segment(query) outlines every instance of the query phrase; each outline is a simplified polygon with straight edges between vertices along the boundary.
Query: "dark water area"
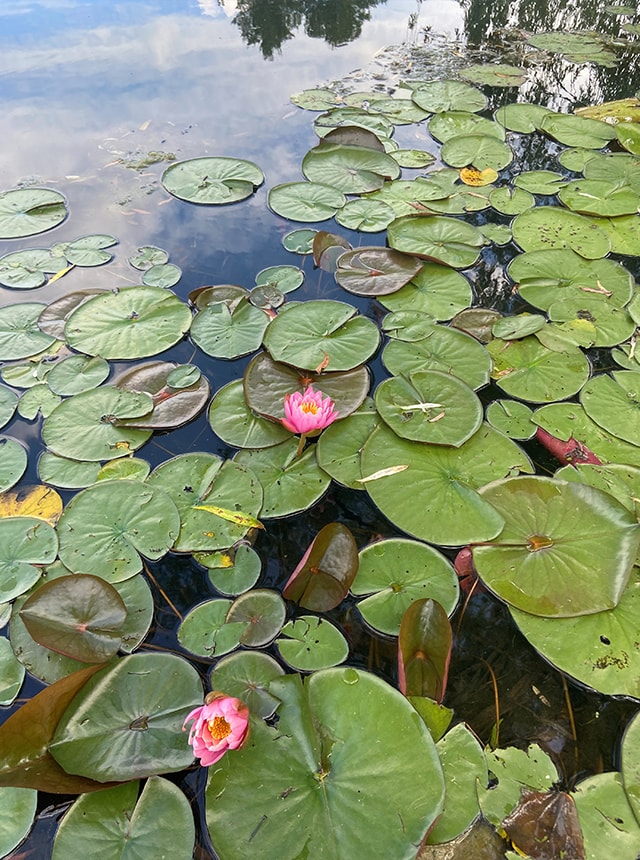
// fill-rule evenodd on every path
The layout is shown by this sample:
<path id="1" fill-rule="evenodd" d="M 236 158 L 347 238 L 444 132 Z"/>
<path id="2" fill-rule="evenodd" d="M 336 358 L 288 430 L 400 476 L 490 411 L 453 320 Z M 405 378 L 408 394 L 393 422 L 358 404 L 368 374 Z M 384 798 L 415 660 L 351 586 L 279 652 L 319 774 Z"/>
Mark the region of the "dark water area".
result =
<path id="1" fill-rule="evenodd" d="M 174 290 L 184 301 L 192 290 L 208 284 L 237 284 L 251 289 L 258 271 L 274 265 L 300 265 L 306 280 L 294 299 L 345 298 L 330 275 L 284 249 L 281 239 L 297 225 L 269 211 L 266 194 L 275 184 L 302 179 L 300 159 L 316 143 L 311 114 L 290 103 L 291 93 L 341 80 L 346 88 L 391 90 L 402 78 L 446 78 L 457 69 L 466 51 L 487 61 L 500 55 L 513 64 L 521 60 L 515 32 L 588 28 L 617 36 L 616 21 L 602 12 L 602 3 L 396 0 L 200 0 L 148 0 L 144 3 L 92 0 L 4 0 L 0 8 L 0 190 L 33 185 L 55 188 L 65 196 L 71 216 L 47 235 L 1 242 L 0 254 L 67 241 L 92 232 L 117 236 L 114 260 L 105 267 L 81 269 L 28 295 L 0 286 L 0 306 L 31 300 L 49 302 L 73 289 L 111 289 L 139 282 L 128 260 L 142 245 L 164 247 L 183 274 Z M 455 641 L 445 704 L 487 744 L 498 718 L 500 745 L 538 743 L 551 754 L 563 777 L 561 788 L 570 790 L 579 776 L 618 768 L 618 742 L 638 703 L 599 695 L 569 681 L 537 655 L 515 626 L 505 607 L 478 589 L 452 618 Z M 349 526 L 359 546 L 398 534 L 364 494 L 332 484 L 328 493 L 303 517 L 272 521 L 256 545 L 264 564 L 258 586 L 280 590 L 319 528 L 336 520 Z M 191 206 L 169 196 L 159 182 L 163 169 L 173 161 L 209 155 L 230 156 L 257 162 L 267 180 L 248 201 L 223 207 Z M 640 55 L 629 53 L 613 68 L 575 66 L 557 57 L 517 98 L 563 110 L 633 95 L 640 87 Z M 186 654 L 175 637 L 180 620 L 195 604 L 218 595 L 204 569 L 189 556 L 171 555 L 145 568 L 155 603 L 154 627 L 143 648 Z M 397 642 L 365 628 L 350 597 L 327 616 L 345 633 L 350 647 L 350 664 L 369 670 L 397 685 Z M 235 453 L 212 432 L 205 413 L 180 429 L 154 435 L 140 453 L 153 467 L 182 452 L 206 451 L 226 457 Z M 523 303 L 511 293 L 505 273 L 508 254 L 487 249 L 470 276 L 475 304 L 517 314 Z M 42 795 L 33 832 L 8 858 L 48 860 L 58 820 L 74 798 Z M 204 820 L 205 769 L 194 767 L 189 773 L 170 776 L 190 798 L 199 824 L 195 859 L 214 859 Z M 241 375 L 250 358 L 227 362 L 198 353 L 198 363 L 214 391 Z M 35 483 L 41 424 L 17 418 L 4 431 L 24 441 L 33 455 L 24 482 Z M 515 146 L 518 171 L 541 168 L 554 150 L 525 135 Z M 425 128 L 398 126 L 395 136 L 402 147 L 428 148 L 434 144 Z M 0 711 L 1 722 L 45 685 L 28 677 L 18 701 Z M 523 444 L 542 475 L 558 467 L 539 445 Z M 158 358 L 189 364 L 196 348 L 186 339 Z M 350 296 L 348 301 L 377 322 L 386 312 L 373 300 Z M 385 244 L 385 233 L 364 235 L 338 228 L 352 244 Z M 492 90 L 489 111 L 514 100 L 514 91 Z M 211 661 L 187 656 L 207 684 Z M 371 363 L 372 389 L 386 374 L 378 357 Z M 481 394 L 487 402 L 496 395 L 492 386 Z M 635 276 L 636 261 L 624 261 Z"/>

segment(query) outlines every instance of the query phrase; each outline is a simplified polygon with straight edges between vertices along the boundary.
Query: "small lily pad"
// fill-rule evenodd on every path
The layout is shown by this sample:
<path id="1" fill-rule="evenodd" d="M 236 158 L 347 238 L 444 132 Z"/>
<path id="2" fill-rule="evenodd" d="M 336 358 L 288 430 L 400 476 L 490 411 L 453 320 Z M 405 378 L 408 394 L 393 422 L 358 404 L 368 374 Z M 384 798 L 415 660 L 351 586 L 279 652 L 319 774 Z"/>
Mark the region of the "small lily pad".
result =
<path id="1" fill-rule="evenodd" d="M 317 616 L 303 615 L 287 623 L 282 629 L 275 643 L 283 660 L 296 671 L 309 672 L 338 665 L 347 658 L 349 651 L 348 643 L 339 629 L 326 619 Z"/>

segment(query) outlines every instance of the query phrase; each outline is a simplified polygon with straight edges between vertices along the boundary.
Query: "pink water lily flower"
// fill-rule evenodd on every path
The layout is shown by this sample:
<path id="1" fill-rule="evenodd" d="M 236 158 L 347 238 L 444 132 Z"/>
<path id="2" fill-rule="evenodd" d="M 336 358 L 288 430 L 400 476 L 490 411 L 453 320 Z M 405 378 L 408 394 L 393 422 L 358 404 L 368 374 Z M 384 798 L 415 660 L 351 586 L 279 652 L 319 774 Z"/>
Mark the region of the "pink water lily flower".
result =
<path id="1" fill-rule="evenodd" d="M 219 693 L 208 694 L 204 705 L 193 710 L 186 718 L 183 725 L 183 731 L 190 720 L 194 721 L 189 732 L 188 742 L 193 746 L 195 756 L 200 759 L 201 765 L 208 766 L 219 760 L 227 750 L 239 748 L 247 738 L 249 729 L 249 709 L 241 700 Z"/>
<path id="2" fill-rule="evenodd" d="M 319 432 L 339 417 L 334 408 L 335 404 L 328 396 L 324 397 L 322 392 L 314 390 L 313 386 L 309 385 L 303 393 L 295 392 L 285 395 L 284 402 L 285 419 L 280 419 L 285 428 L 293 433 L 306 435 Z"/>

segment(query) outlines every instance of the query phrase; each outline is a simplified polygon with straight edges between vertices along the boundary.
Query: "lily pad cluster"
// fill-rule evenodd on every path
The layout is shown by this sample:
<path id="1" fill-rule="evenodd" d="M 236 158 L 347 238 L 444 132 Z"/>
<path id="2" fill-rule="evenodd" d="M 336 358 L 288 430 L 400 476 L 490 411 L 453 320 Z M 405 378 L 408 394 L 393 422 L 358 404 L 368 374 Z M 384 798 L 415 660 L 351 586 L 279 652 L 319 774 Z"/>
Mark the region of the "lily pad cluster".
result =
<path id="1" fill-rule="evenodd" d="M 479 579 L 509 610 L 529 642 L 563 672 L 605 694 L 640 698 L 637 631 L 639 585 L 640 363 L 635 350 L 640 307 L 635 279 L 611 254 L 638 256 L 640 168 L 629 129 L 520 102 L 486 115 L 487 96 L 468 81 L 413 81 L 394 99 L 354 98 L 343 104 L 329 90 L 297 96 L 296 104 L 321 112 L 313 124 L 320 141 L 301 160 L 304 180 L 277 185 L 268 191 L 269 208 L 281 219 L 318 224 L 332 218 L 345 229 L 384 234 L 388 245 L 353 245 L 345 235 L 324 230 L 294 230 L 283 243 L 293 253 L 310 255 L 350 299 L 288 300 L 305 278 L 297 265 L 260 269 L 252 286 L 205 284 L 183 300 L 173 292 L 166 251 L 146 245 L 129 262 L 147 276 L 139 286 L 68 293 L 50 302 L 15 303 L 0 309 L 0 427 L 19 419 L 41 422 L 40 486 L 29 490 L 20 484 L 29 456 L 19 439 L 0 437 L 0 598 L 12 623 L 0 651 L 5 703 L 14 702 L 26 670 L 48 685 L 0 727 L 0 785 L 16 808 L 13 844 L 33 820 L 33 790 L 81 794 L 58 828 L 53 855 L 61 858 L 104 828 L 118 834 L 124 817 L 136 834 L 159 816 L 175 823 L 176 856 L 192 856 L 194 833 L 185 795 L 159 774 L 182 771 L 193 762 L 182 721 L 203 698 L 203 666 L 211 687 L 245 700 L 252 715 L 249 741 L 208 773 L 205 820 L 220 858 L 240 857 L 249 843 L 260 857 L 357 857 L 363 840 L 386 858 L 415 856 L 416 845 L 457 840 L 480 815 L 509 834 L 512 845 L 526 851 L 522 828 L 533 803 L 547 804 L 558 773 L 542 751 L 484 750 L 443 705 L 460 587 L 451 557 L 469 549 Z M 334 483 L 363 494 L 398 534 L 358 545 L 352 532 L 339 521 L 321 528 L 301 558 L 264 583 L 259 539 L 271 520 L 308 512 Z M 563 804 L 570 831 L 595 857 L 603 832 L 589 826 L 592 805 L 606 809 L 608 844 L 631 845 L 639 830 L 637 721 L 623 743 L 623 772 L 592 778 Z M 153 612 L 147 569 L 168 555 L 193 558 L 217 592 L 180 617 L 177 655 L 144 650 Z M 260 167 L 241 159 L 205 157 L 173 164 L 162 174 L 165 189 L 183 202 L 212 205 L 241 202 L 265 181 Z M 17 274 L 9 286 L 35 289 L 63 266 L 105 263 L 105 237 L 86 237 L 2 262 Z M 397 640 L 399 687 L 348 663 L 352 646 L 339 614 L 348 602 L 380 636 Z M 506 275 L 520 310 L 509 314 L 475 308 L 472 268 L 495 244 L 513 251 Z M 209 429 L 230 449 L 226 458 L 205 450 L 183 451 L 152 467 L 143 446 L 205 412 Z M 312 386 L 331 400 L 338 419 L 308 440 L 283 425 L 285 398 Z M 3 196 L 7 236 L 67 216 L 60 194 Z M 523 134 L 564 147 L 558 171 L 517 171 L 513 150 Z M 197 353 L 229 361 L 244 357 L 242 374 L 213 392 Z M 405 154 L 394 140 L 395 126 L 415 123 L 430 134 L 429 152 Z M 534 436 L 559 456 L 555 473 L 537 474 L 526 444 Z M 480 84 L 518 86 L 520 69 L 466 70 Z M 195 351 L 192 363 L 153 358 L 189 337 Z M 594 371 L 592 348 L 611 350 L 615 372 Z M 167 832 L 154 826 L 143 850 L 153 857 Z M 379 357 L 383 375 L 373 388 L 370 362 Z"/>

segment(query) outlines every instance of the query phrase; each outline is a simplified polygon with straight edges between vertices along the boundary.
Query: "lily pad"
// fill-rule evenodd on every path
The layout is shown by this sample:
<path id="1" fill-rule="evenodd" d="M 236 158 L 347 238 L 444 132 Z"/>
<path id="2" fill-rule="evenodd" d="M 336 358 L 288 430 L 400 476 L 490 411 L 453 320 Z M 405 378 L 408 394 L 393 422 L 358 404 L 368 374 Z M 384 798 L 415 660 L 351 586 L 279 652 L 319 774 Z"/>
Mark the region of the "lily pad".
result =
<path id="1" fill-rule="evenodd" d="M 173 362 L 154 361 L 137 365 L 130 370 L 118 375 L 114 382 L 115 387 L 125 391 L 145 393 L 151 397 L 153 402 L 153 412 L 139 417 L 123 418 L 120 426 L 149 429 L 172 429 L 181 426 L 194 418 L 203 410 L 210 395 L 210 388 L 207 378 L 193 365 L 177 365 Z"/>
<path id="2" fill-rule="evenodd" d="M 287 307 L 269 324 L 264 337 L 264 345 L 275 361 L 289 363 L 299 368 L 314 370 L 320 366 L 329 371 L 344 371 L 351 370 L 366 361 L 377 349 L 380 337 L 377 327 L 371 320 L 357 314 L 357 309 L 346 303 L 328 300 L 314 300 Z"/>
<path id="3" fill-rule="evenodd" d="M 182 276 L 182 270 L 177 266 L 173 264 L 159 264 L 150 267 L 143 272 L 142 279 L 142 284 L 164 288 L 169 288 L 178 283 Z"/>
<path id="4" fill-rule="evenodd" d="M 284 623 L 286 615 L 286 605 L 279 592 L 270 589 L 263 588 L 251 590 L 237 597 L 230 606 L 226 618 L 226 624 L 243 624 L 239 639 L 240 644 L 250 647 L 259 648 L 268 644 L 278 635 Z"/>
<path id="5" fill-rule="evenodd" d="M 550 170 L 540 169 L 536 170 L 524 171 L 516 176 L 514 180 L 514 184 L 517 188 L 528 191 L 533 194 L 550 195 L 555 194 L 569 182 L 563 174 Z"/>
<path id="6" fill-rule="evenodd" d="M 640 543 L 640 529 L 631 514 L 618 502 L 602 491 L 584 485 L 557 481 L 551 478 L 522 476 L 495 482 L 481 490 L 481 496 L 503 516 L 506 525 L 491 546 L 473 547 L 474 565 L 483 581 L 494 593 L 514 607 L 535 615 L 565 617 L 601 612 L 618 604 L 627 585 Z"/>
<path id="7" fill-rule="evenodd" d="M 46 283 L 47 275 L 58 271 L 62 265 L 60 259 L 53 256 L 49 249 L 30 249 L 7 254 L 0 258 L 0 284 L 15 289 L 35 289 Z"/>
<path id="8" fill-rule="evenodd" d="M 212 429 L 227 444 L 241 448 L 257 448 L 268 447 L 283 441 L 290 436 L 289 432 L 280 424 L 261 417 L 253 412 L 246 402 L 242 380 L 234 380 L 217 391 L 209 407 L 208 419 Z"/>
<path id="9" fill-rule="evenodd" d="M 241 544 L 231 551 L 222 552 L 215 554 L 195 554 L 196 560 L 207 568 L 210 582 L 220 593 L 226 596 L 236 596 L 253 588 L 259 578 L 262 571 L 262 562 L 260 556 L 252 547 Z"/>
<path id="10" fill-rule="evenodd" d="M 101 467 L 99 462 L 81 461 L 59 456 L 49 451 L 43 451 L 38 460 L 38 476 L 41 481 L 63 489 L 81 489 L 95 482 Z"/>
<path id="11" fill-rule="evenodd" d="M 175 544 L 180 528 L 179 513 L 166 493 L 157 487 L 130 480 L 113 480 L 100 482 L 79 492 L 65 508 L 58 524 L 59 558 L 73 573 L 90 573 L 112 582 L 125 580 L 142 570 L 143 564 L 141 557 L 153 560 L 161 558 Z"/>
<path id="12" fill-rule="evenodd" d="M 443 144 L 458 136 L 486 136 L 491 137 L 504 142 L 505 134 L 504 127 L 487 118 L 466 110 L 453 110 L 435 114 L 429 122 L 429 131 L 434 138 Z"/>
<path id="13" fill-rule="evenodd" d="M 589 381 L 581 391 L 580 400 L 588 416 L 611 434 L 640 447 L 640 413 L 638 407 L 640 403 L 640 375 L 633 371 L 615 371 L 612 375 L 600 374 Z"/>
<path id="14" fill-rule="evenodd" d="M 246 626 L 245 622 L 227 623 L 226 616 L 232 602 L 227 599 L 213 599 L 197 605 L 189 611 L 180 624 L 177 633 L 178 640 L 182 646 L 192 653 L 203 657 L 210 658 L 223 656 L 238 647 L 241 636 Z"/>
<path id="15" fill-rule="evenodd" d="M 379 420 L 375 408 L 370 404 L 364 404 L 361 409 L 327 428 L 320 436 L 316 445 L 316 453 L 319 466 L 339 483 L 352 489 L 363 490 L 364 486 L 361 481 L 360 452 L 364 443 Z"/>
<path id="16" fill-rule="evenodd" d="M 303 615 L 287 623 L 282 629 L 279 637 L 275 643 L 283 660 L 295 670 L 309 672 L 332 667 L 341 663 L 347 658 L 349 651 L 348 643 L 338 628 L 325 619 L 317 616 Z"/>
<path id="17" fill-rule="evenodd" d="M 58 548 L 58 537 L 52 526 L 39 518 L 27 516 L 4 516 L 0 521 L 0 602 L 5 603 L 24 593 L 40 578 L 42 573 L 41 567 L 54 561 Z"/>
<path id="18" fill-rule="evenodd" d="M 110 366 L 105 360 L 98 356 L 90 357 L 77 355 L 73 355 L 64 359 L 53 367 L 47 377 L 47 384 L 54 393 L 63 396 L 69 396 L 93 389 L 102 384 L 110 374 Z"/>
<path id="19" fill-rule="evenodd" d="M 59 192 L 46 188 L 30 187 L 11 190 L 0 193 L 0 239 L 12 239 L 34 235 L 51 229 L 64 221 L 68 214 L 65 199 Z"/>
<path id="20" fill-rule="evenodd" d="M 240 857 L 252 833 L 252 846 L 257 855 L 292 860 L 298 856 L 302 844 L 312 857 L 359 856 L 363 829 L 381 857 L 409 857 L 441 810 L 444 790 L 440 764 L 429 731 L 405 698 L 382 680 L 360 670 L 336 668 L 317 671 L 302 685 L 299 676 L 291 675 L 271 682 L 270 691 L 281 700 L 277 730 L 260 721 L 252 722 L 250 742 L 232 756 L 223 757 L 218 767 L 210 769 L 206 794 L 208 826 L 215 852 L 223 860 Z M 384 779 L 375 758 L 362 759 L 362 750 L 374 743 L 393 744 L 394 756 L 384 762 Z M 268 754 L 277 736 L 278 756 Z M 247 802 L 239 812 L 236 797 L 243 796 Z M 422 780 L 423 788 L 416 797 L 415 780 Z M 262 814 L 267 816 L 265 824 L 255 831 Z M 323 791 L 316 791 L 321 779 Z"/>
<path id="21" fill-rule="evenodd" d="M 307 153 L 302 162 L 302 172 L 309 181 L 328 185 L 346 194 L 359 194 L 380 188 L 385 180 L 397 178 L 400 174 L 400 167 L 396 161 L 384 152 L 379 152 L 362 147 L 330 143 L 323 141 Z"/>
<path id="22" fill-rule="evenodd" d="M 131 359 L 147 357 L 161 352 L 177 343 L 189 329 L 191 322 L 191 311 L 177 296 L 165 289 L 153 286 L 125 287 L 117 292 L 107 292 L 91 297 L 77 307 L 67 318 L 65 325 L 65 337 L 71 347 L 89 355 L 100 355 L 106 359 Z"/>
<path id="23" fill-rule="evenodd" d="M 459 598 L 458 579 L 451 564 L 440 552 L 424 543 L 403 538 L 392 538 L 369 544 L 360 551 L 358 572 L 351 588 L 352 593 L 363 598 L 356 604 L 366 622 L 376 630 L 388 635 L 397 636 L 404 613 L 410 604 L 417 600 L 429 597 L 438 601 L 449 615 L 453 613 Z"/>
<path id="24" fill-rule="evenodd" d="M 533 468 L 527 457 L 511 440 L 485 425 L 459 449 L 402 440 L 382 424 L 372 432 L 362 451 L 362 471 L 367 491 L 376 505 L 394 524 L 407 533 L 430 543 L 446 546 L 463 546 L 469 543 L 494 539 L 504 526 L 503 517 L 481 497 L 477 490 L 488 482 L 519 471 L 532 472 Z"/>
<path id="25" fill-rule="evenodd" d="M 492 63 L 490 64 L 475 64 L 462 69 L 460 73 L 461 77 L 473 83 L 487 86 L 498 87 L 519 87 L 527 80 L 527 73 L 525 69 L 502 63 Z"/>
<path id="26" fill-rule="evenodd" d="M 250 196 L 264 181 L 264 176 L 260 168 L 252 162 L 241 159 L 224 157 L 202 157 L 174 163 L 165 170 L 161 180 L 165 189 L 174 196 L 189 202 L 208 205 L 218 205 L 236 202 Z"/>
<path id="27" fill-rule="evenodd" d="M 437 321 L 449 320 L 457 313 L 470 305 L 472 300 L 472 292 L 470 283 L 463 274 L 441 264 L 424 261 L 420 271 L 399 291 L 379 298 L 380 303 L 390 311 L 408 310 L 427 314 Z"/>
<path id="28" fill-rule="evenodd" d="M 37 806 L 37 791 L 31 788 L 11 787 L 1 787 L 0 792 L 0 801 L 3 811 L 3 818 L 0 830 L 0 851 L 4 857 L 9 856 L 15 847 L 19 845 L 31 828 L 35 818 Z"/>
<path id="29" fill-rule="evenodd" d="M 571 249 L 583 257 L 590 260 L 605 257 L 611 249 L 611 243 L 606 232 L 596 224 L 583 216 L 555 206 L 547 206 L 529 209 L 517 216 L 512 223 L 513 237 L 516 243 L 525 251 L 531 251 L 541 249 L 562 248 Z"/>
<path id="30" fill-rule="evenodd" d="M 603 853 L 614 852 L 618 860 L 635 860 L 634 856 L 640 837 L 640 826 L 633 813 L 619 773 L 609 772 L 597 774 L 580 781 L 576 787 L 574 797 L 584 839 L 585 853 L 588 860 L 595 860 Z"/>
<path id="31" fill-rule="evenodd" d="M 269 287 L 275 289 L 281 293 L 287 294 L 295 290 L 303 284 L 305 276 L 303 270 L 296 266 L 285 265 L 271 266 L 259 271 L 255 278 L 256 286 Z M 315 230 L 313 235 L 316 235 Z"/>
<path id="32" fill-rule="evenodd" d="M 541 119 L 540 130 L 567 146 L 578 146 L 584 148 L 600 149 L 617 136 L 615 129 L 606 122 L 574 115 L 551 113 Z"/>
<path id="33" fill-rule="evenodd" d="M 459 220 L 442 216 L 429 216 L 425 217 L 406 216 L 397 219 L 390 224 L 388 230 L 388 241 L 390 246 L 397 250 L 459 269 L 468 268 L 478 260 L 484 241 L 484 235 L 475 226 Z"/>
<path id="34" fill-rule="evenodd" d="M 462 81 L 450 80 L 438 80 L 434 81 L 420 81 L 417 86 L 412 88 L 412 98 L 414 102 L 428 112 L 435 113 L 463 109 L 467 111 L 480 112 L 486 107 L 487 99 L 482 91 Z"/>
<path id="35" fill-rule="evenodd" d="M 536 431 L 536 426 L 531 419 L 533 413 L 532 409 L 525 404 L 517 401 L 499 399 L 491 402 L 486 410 L 486 419 L 489 424 L 514 440 L 527 440 L 533 437 Z"/>
<path id="36" fill-rule="evenodd" d="M 541 105 L 523 102 L 512 103 L 499 107 L 495 112 L 494 116 L 495 120 L 511 131 L 522 133 L 531 133 L 535 131 L 539 128 L 543 118 L 552 111 Z"/>
<path id="37" fill-rule="evenodd" d="M 535 199 L 530 192 L 517 187 L 512 189 L 505 186 L 492 189 L 489 199 L 492 207 L 502 214 L 507 215 L 516 215 L 528 209 L 532 208 L 535 204 Z"/>
<path id="38" fill-rule="evenodd" d="M 0 494 L 14 486 L 20 479 L 26 470 L 28 459 L 27 451 L 24 446 L 17 441 L 9 437 L 0 437 Z"/>
<path id="39" fill-rule="evenodd" d="M 102 265 L 113 259 L 113 255 L 104 249 L 111 247 L 117 243 L 117 239 L 109 235 L 103 234 L 95 234 L 81 237 L 70 242 L 59 243 L 53 246 L 52 253 L 63 257 L 71 266 L 92 267 Z"/>
<path id="40" fill-rule="evenodd" d="M 0 309 L 0 361 L 12 361 L 38 354 L 49 347 L 55 342 L 56 338 L 41 331 L 38 325 L 38 317 L 46 305 L 39 303 L 22 303 L 13 305 L 6 305 Z"/>
<path id="41" fill-rule="evenodd" d="M 346 290 L 357 295 L 375 297 L 396 292 L 418 274 L 423 264 L 421 260 L 390 249 L 376 246 L 372 247 L 361 247 L 341 254 L 337 261 L 335 276 L 337 282 Z"/>
<path id="42" fill-rule="evenodd" d="M 291 220 L 305 222 L 317 222 L 327 220 L 335 215 L 346 203 L 346 198 L 342 192 L 326 184 L 314 182 L 290 182 L 274 186 L 270 190 L 268 196 L 269 207 L 278 215 Z"/>
<path id="43" fill-rule="evenodd" d="M 209 685 L 212 690 L 224 690 L 227 694 L 238 698 L 248 706 L 250 713 L 266 719 L 275 712 L 279 704 L 279 700 L 269 692 L 269 685 L 271 681 L 283 675 L 284 671 L 276 660 L 263 652 L 242 651 L 225 657 L 215 664 L 209 677 Z"/>
<path id="44" fill-rule="evenodd" d="M 466 135 L 457 135 L 446 140 L 442 146 L 441 153 L 442 160 L 448 165 L 456 167 L 464 167 L 471 165 L 479 171 L 490 169 L 498 171 L 509 165 L 513 159 L 513 152 L 508 144 L 492 135 L 470 134 Z M 493 174 L 494 179 L 497 174 Z"/>
<path id="45" fill-rule="evenodd" d="M 567 183 L 560 191 L 558 196 L 562 203 L 574 212 L 605 217 L 613 217 L 637 213 L 640 206 L 640 194 L 629 187 L 622 186 L 616 181 L 582 179 Z"/>
<path id="46" fill-rule="evenodd" d="M 252 352 L 260 347 L 264 333 L 269 323 L 269 318 L 263 311 L 243 299 L 231 311 L 225 302 L 211 303 L 197 313 L 191 325 L 191 337 L 194 343 L 207 354 L 217 358 L 234 359 Z"/>
<path id="47" fill-rule="evenodd" d="M 182 658 L 171 654 L 146 654 L 129 655 L 99 671 L 83 687 L 72 701 L 59 722 L 49 748 L 56 761 L 69 773 L 89 776 L 100 781 L 124 781 L 185 769 L 193 760 L 193 752 L 181 730 L 182 724 L 187 715 L 202 699 L 202 685 L 196 670 Z"/>
<path id="48" fill-rule="evenodd" d="M 392 207 L 383 201 L 364 198 L 349 200 L 336 216 L 337 223 L 348 229 L 364 232 L 382 232 L 395 219 L 396 214 Z"/>
<path id="49" fill-rule="evenodd" d="M 392 377 L 381 382 L 375 392 L 376 407 L 384 422 L 400 437 L 417 441 L 459 447 L 477 431 L 482 424 L 483 412 L 482 404 L 473 390 L 467 384 L 448 373 L 437 370 L 413 372 L 409 378 Z"/>

